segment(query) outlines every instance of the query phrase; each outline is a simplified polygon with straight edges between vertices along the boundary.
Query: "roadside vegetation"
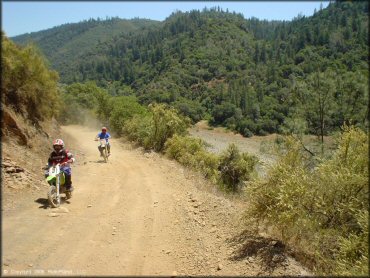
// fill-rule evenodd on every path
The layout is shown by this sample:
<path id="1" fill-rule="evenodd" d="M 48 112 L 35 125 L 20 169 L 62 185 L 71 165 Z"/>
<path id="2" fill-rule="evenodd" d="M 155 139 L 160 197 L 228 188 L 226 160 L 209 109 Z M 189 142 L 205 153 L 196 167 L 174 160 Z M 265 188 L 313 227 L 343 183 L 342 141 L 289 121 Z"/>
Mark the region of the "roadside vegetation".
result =
<path id="1" fill-rule="evenodd" d="M 337 147 L 331 158 L 318 161 L 312 161 L 312 156 L 303 149 L 301 143 L 292 137 L 287 137 L 280 151 L 280 159 L 268 172 L 267 177 L 251 182 L 246 189 L 246 195 L 250 205 L 246 215 L 248 226 L 254 226 L 256 232 L 259 226 L 273 228 L 275 235 L 290 246 L 298 254 L 304 254 L 302 259 L 320 275 L 368 275 L 368 213 L 369 207 L 368 166 L 369 162 L 368 137 L 366 133 L 360 129 L 352 126 L 343 126 L 342 132 L 337 141 Z"/>
<path id="2" fill-rule="evenodd" d="M 1 66 L 2 70 L 1 83 L 2 103 L 10 107 L 15 111 L 31 121 L 35 124 L 42 120 L 57 116 L 60 111 L 61 101 L 57 84 L 59 77 L 57 72 L 49 69 L 49 66 L 39 50 L 33 45 L 29 45 L 25 47 L 19 47 L 10 40 L 2 33 L 2 45 Z"/>

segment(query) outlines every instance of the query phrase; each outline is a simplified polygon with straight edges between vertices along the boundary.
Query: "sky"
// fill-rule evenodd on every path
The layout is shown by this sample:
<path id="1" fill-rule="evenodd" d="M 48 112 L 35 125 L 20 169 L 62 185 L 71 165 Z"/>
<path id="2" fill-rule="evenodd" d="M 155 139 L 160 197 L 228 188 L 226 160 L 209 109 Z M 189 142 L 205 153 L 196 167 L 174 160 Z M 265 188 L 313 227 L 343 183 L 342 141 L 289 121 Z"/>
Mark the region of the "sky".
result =
<path id="1" fill-rule="evenodd" d="M 94 18 L 118 17 L 125 19 L 129 19 L 137 17 L 163 21 L 173 12 L 177 10 L 184 11 L 189 11 L 195 9 L 201 10 L 205 7 L 212 7 L 219 6 L 224 10 L 228 9 L 231 12 L 242 13 L 245 18 L 255 17 L 260 19 L 275 20 L 291 20 L 299 14 L 307 16 L 311 16 L 315 8 L 319 11 L 321 3 L 323 8 L 328 7 L 329 1 L 275 1 L 271 2 L 267 1 L 225 1 L 221 2 L 213 1 L 114 1 L 110 2 L 104 1 L 87 1 L 83 2 L 73 1 L 27 1 L 29 2 L 2 0 L 2 29 L 9 38 L 17 35 L 44 30 L 67 23 L 76 23 L 87 19 Z"/>

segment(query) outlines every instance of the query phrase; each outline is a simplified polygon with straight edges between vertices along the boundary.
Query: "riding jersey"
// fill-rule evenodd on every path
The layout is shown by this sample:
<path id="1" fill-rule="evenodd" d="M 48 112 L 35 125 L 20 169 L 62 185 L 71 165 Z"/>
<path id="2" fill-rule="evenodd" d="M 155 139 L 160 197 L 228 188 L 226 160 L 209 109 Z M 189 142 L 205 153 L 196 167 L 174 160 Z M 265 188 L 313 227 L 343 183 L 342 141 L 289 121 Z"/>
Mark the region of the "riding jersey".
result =
<path id="1" fill-rule="evenodd" d="M 111 137 L 109 133 L 107 132 L 105 133 L 102 132 L 98 133 L 97 137 L 100 139 L 106 139 L 106 142 L 109 143 L 108 139 Z"/>
<path id="2" fill-rule="evenodd" d="M 65 167 L 70 167 L 70 164 L 71 162 L 72 164 L 75 160 L 72 153 L 70 151 L 62 149 L 58 154 L 56 151 L 54 151 L 52 152 L 49 157 L 48 162 L 49 165 L 65 163 Z M 68 161 L 70 160 L 72 161 L 69 163 Z"/>

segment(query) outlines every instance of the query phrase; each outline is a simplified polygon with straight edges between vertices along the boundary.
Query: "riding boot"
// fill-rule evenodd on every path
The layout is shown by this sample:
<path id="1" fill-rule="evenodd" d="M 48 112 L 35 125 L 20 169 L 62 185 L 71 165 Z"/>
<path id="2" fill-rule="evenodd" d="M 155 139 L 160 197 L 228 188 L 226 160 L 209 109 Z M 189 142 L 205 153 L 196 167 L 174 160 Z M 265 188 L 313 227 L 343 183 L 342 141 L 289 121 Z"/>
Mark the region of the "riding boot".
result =
<path id="1" fill-rule="evenodd" d="M 72 175 L 65 175 L 65 186 L 67 191 L 73 191 L 71 176 Z"/>

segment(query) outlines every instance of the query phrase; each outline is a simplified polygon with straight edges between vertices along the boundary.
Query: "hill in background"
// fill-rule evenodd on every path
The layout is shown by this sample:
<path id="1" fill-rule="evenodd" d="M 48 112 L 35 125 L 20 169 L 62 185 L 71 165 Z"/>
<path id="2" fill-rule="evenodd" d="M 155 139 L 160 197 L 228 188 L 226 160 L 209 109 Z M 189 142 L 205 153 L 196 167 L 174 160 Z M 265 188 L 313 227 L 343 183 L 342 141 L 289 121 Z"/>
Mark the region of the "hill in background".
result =
<path id="1" fill-rule="evenodd" d="M 126 21 L 118 19 L 103 21 L 92 20 L 72 25 L 67 25 L 32 34 L 33 39 L 60 75 L 63 83 L 83 82 L 93 80 L 106 89 L 113 95 L 135 95 L 143 105 L 153 102 L 167 103 L 175 107 L 194 121 L 209 119 L 211 124 L 225 126 L 246 136 L 291 131 L 326 135 L 336 130 L 345 122 L 351 121 L 355 124 L 364 127 L 368 113 L 367 105 L 368 93 L 368 2 L 342 2 L 338 1 L 308 17 L 298 17 L 290 22 L 278 21 L 261 21 L 255 18 L 246 19 L 240 14 L 226 12 L 217 7 L 201 11 L 175 12 L 163 22 L 145 21 Z M 13 38 L 18 43 L 26 41 L 24 36 Z"/>
<path id="2" fill-rule="evenodd" d="M 78 57 L 82 55 L 86 52 L 93 51 L 97 45 L 111 39 L 116 36 L 139 32 L 147 28 L 154 28 L 160 25 L 160 22 L 146 19 L 136 19 L 128 20 L 116 18 L 112 18 L 104 20 L 98 19 L 86 20 L 82 22 L 65 24 L 45 30 L 21 35 L 10 38 L 18 44 L 23 45 L 30 43 L 37 45 L 50 62 L 52 67 L 60 71 L 60 68 L 64 68 Z"/>

